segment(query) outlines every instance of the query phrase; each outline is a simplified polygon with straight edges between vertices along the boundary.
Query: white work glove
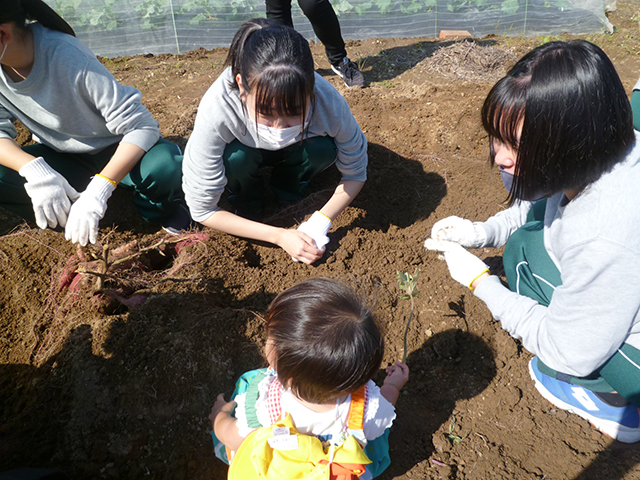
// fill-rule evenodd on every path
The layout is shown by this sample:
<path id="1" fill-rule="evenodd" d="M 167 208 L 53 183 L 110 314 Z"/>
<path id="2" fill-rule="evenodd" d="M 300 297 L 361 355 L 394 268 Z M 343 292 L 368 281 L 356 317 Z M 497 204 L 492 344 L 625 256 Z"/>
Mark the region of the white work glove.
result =
<path id="1" fill-rule="evenodd" d="M 452 278 L 468 288 L 472 288 L 471 285 L 476 279 L 485 273 L 490 273 L 488 266 L 480 259 L 466 250 L 460 245 L 456 243 L 448 241 L 440 241 L 433 239 L 427 239 L 424 244 L 426 249 L 442 252 L 447 263 Z"/>
<path id="2" fill-rule="evenodd" d="M 115 186 L 108 180 L 99 176 L 95 176 L 80 197 L 71 207 L 68 220 L 65 231 L 65 238 L 75 243 L 79 243 L 83 246 L 86 246 L 88 241 L 95 243 L 97 239 L 98 227 L 99 220 L 104 216 L 107 208 L 107 201 L 115 190 Z"/>
<path id="3" fill-rule="evenodd" d="M 327 233 L 332 224 L 331 220 L 325 215 L 318 211 L 315 211 L 308 221 L 302 223 L 297 230 L 307 234 L 313 239 L 318 249 L 322 249 L 329 241 Z"/>
<path id="4" fill-rule="evenodd" d="M 79 194 L 68 182 L 65 178 L 47 164 L 43 157 L 38 157 L 21 167 L 18 172 L 26 181 L 24 187 L 32 202 L 37 226 L 42 229 L 54 228 L 58 225 L 64 227 L 67 221 L 68 215 L 72 202 L 78 198 Z"/>
<path id="5" fill-rule="evenodd" d="M 457 243 L 468 248 L 478 248 L 485 245 L 487 238 L 486 233 L 483 227 L 474 223 L 469 220 L 454 216 L 450 216 L 435 223 L 431 231 L 431 238 L 440 241 L 449 241 Z"/>

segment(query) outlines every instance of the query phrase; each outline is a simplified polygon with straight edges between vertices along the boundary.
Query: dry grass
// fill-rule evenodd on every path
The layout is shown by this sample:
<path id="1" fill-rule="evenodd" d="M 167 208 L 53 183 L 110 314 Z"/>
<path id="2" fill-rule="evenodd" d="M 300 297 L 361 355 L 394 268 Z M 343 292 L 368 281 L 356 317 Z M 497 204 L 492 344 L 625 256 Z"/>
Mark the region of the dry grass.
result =
<path id="1" fill-rule="evenodd" d="M 495 81 L 502 77 L 511 66 L 516 62 L 518 57 L 505 49 L 489 46 L 483 46 L 475 41 L 462 41 L 437 50 L 433 55 L 422 62 L 423 70 L 434 72 L 448 78 L 453 78 L 471 81 Z"/>

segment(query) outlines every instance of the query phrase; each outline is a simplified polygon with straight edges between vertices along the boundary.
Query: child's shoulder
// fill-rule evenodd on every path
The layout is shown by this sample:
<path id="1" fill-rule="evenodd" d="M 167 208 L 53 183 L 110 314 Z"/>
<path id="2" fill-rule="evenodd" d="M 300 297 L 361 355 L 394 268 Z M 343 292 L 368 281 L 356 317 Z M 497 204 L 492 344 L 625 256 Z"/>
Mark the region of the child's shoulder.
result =
<path id="1" fill-rule="evenodd" d="M 273 394 L 273 387 L 281 388 L 277 380 L 277 376 L 273 370 L 267 369 L 258 369 L 246 373 L 241 376 L 236 385 L 236 395 L 234 399 L 236 403 L 236 410 L 234 416 L 238 421 L 238 425 L 241 435 L 246 432 L 246 434 L 256 428 L 270 424 L 268 404 L 269 394 Z"/>

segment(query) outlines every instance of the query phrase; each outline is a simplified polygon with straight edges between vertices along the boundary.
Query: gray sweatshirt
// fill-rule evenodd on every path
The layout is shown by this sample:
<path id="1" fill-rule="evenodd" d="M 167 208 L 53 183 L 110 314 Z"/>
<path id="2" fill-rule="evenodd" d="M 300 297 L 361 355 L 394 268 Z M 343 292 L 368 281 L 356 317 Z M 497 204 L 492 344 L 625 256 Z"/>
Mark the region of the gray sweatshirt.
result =
<path id="1" fill-rule="evenodd" d="M 252 128 L 237 91 L 230 88 L 229 83 L 232 78 L 231 69 L 227 68 L 207 91 L 200 102 L 193 131 L 187 143 L 183 165 L 183 191 L 193 219 L 200 222 L 205 220 L 218 210 L 218 203 L 227 183 L 223 161 L 223 154 L 227 145 L 236 139 L 248 147 L 273 150 L 273 146 L 266 143 L 258 136 L 254 124 Z M 368 160 L 366 139 L 350 110 L 348 103 L 332 85 L 316 73 L 315 78 L 315 105 L 308 117 L 308 137 L 328 136 L 334 139 L 338 151 L 336 164 L 344 180 L 365 181 Z M 301 140 L 301 133 L 288 144 L 279 145 L 279 150 Z"/>
<path id="2" fill-rule="evenodd" d="M 0 138 L 16 138 L 17 132 L 12 122 L 17 119 L 34 135 L 39 142 L 59 152 L 78 153 L 96 153 L 109 146 L 122 141 L 133 144 L 147 151 L 156 143 L 159 137 L 158 124 L 141 102 L 141 93 L 135 88 L 121 85 L 82 42 L 72 36 L 46 28 L 35 22 L 31 27 L 34 38 L 34 62 L 32 70 L 25 80 L 14 83 L 0 68 Z"/>
<path id="3" fill-rule="evenodd" d="M 491 276 L 478 285 L 474 294 L 486 303 L 492 314 L 512 336 L 522 339 L 523 345 L 554 370 L 577 376 L 587 376 L 605 363 L 624 342 L 640 350 L 640 205 L 638 193 L 640 182 L 640 133 L 636 131 L 636 144 L 624 160 L 568 202 L 563 192 L 548 198 L 544 220 L 544 240 L 545 248 L 561 274 L 562 284 L 555 289 L 550 305 L 546 307 L 529 298 L 515 293 L 504 287 L 496 276 Z M 487 234 L 487 246 L 501 246 L 515 229 L 523 224 L 531 204 L 524 201 L 482 223 Z"/>

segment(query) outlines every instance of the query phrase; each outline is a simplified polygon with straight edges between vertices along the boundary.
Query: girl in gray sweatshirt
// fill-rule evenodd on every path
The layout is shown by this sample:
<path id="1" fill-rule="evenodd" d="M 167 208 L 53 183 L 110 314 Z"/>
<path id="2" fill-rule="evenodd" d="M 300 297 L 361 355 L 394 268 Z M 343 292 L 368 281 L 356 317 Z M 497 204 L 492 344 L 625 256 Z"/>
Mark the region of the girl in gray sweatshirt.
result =
<path id="1" fill-rule="evenodd" d="M 200 103 L 193 130 L 186 147 L 183 171 L 183 189 L 192 218 L 206 226 L 234 235 L 263 241 L 281 246 L 294 260 L 310 264 L 321 258 L 328 239 L 326 235 L 335 217 L 348 206 L 361 189 L 366 178 L 367 156 L 367 142 L 346 101 L 335 88 L 314 72 L 314 64 L 308 42 L 295 30 L 264 19 L 254 19 L 243 24 L 233 39 L 227 59 L 228 67 L 208 90 Z M 274 227 L 255 220 L 260 217 L 264 190 L 260 170 L 264 166 L 272 166 L 271 187 L 281 202 L 298 201 L 306 194 L 309 180 L 335 162 L 343 177 L 328 202 L 297 230 Z M 219 202 L 226 186 L 234 212 L 219 209 Z"/>
<path id="2" fill-rule="evenodd" d="M 28 219 L 34 219 L 40 228 L 65 227 L 66 238 L 84 245 L 97 239 L 98 223 L 106 211 L 107 202 L 118 183 L 135 188 L 134 203 L 147 221 L 162 222 L 175 216 L 181 195 L 181 156 L 178 147 L 160 138 L 158 124 L 141 102 L 141 93 L 134 88 L 120 85 L 86 46 L 76 39 L 73 29 L 56 13 L 41 0 L 0 0 L 0 205 Z M 36 144 L 20 148 L 14 140 L 17 134 L 13 120 L 19 120 L 32 134 Z"/>
<path id="3" fill-rule="evenodd" d="M 490 160 L 499 166 L 513 206 L 481 223 L 450 216 L 434 224 L 427 248 L 443 251 L 453 278 L 473 289 L 476 296 L 485 302 L 494 317 L 535 356 L 528 366 L 538 392 L 558 407 L 581 415 L 610 436 L 624 442 L 640 442 L 640 235 L 640 205 L 637 194 L 640 183 L 640 146 L 628 97 L 611 62 L 600 48 L 583 40 L 568 42 L 551 42 L 537 48 L 522 58 L 492 89 L 483 105 L 482 120 L 491 141 Z M 462 248 L 499 247 L 506 244 L 503 257 L 508 289 L 481 260 Z"/>

